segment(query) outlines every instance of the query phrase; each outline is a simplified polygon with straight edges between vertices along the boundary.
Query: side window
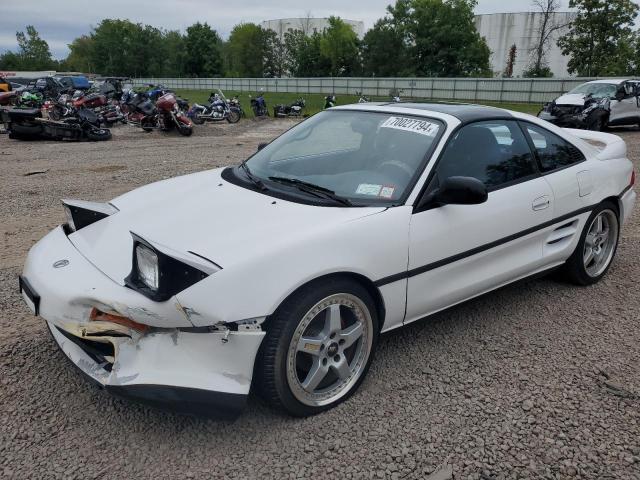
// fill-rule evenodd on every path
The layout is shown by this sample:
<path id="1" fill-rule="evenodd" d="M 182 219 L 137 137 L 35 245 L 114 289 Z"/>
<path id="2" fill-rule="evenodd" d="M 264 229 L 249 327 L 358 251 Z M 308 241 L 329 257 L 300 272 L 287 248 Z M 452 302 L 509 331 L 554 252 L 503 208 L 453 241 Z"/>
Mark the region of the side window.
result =
<path id="1" fill-rule="evenodd" d="M 581 151 L 574 146 L 547 130 L 540 127 L 529 124 L 525 124 L 526 130 L 531 139 L 540 163 L 541 171 L 547 172 L 567 167 L 580 162 L 585 159 Z"/>
<path id="2" fill-rule="evenodd" d="M 537 172 L 534 159 L 526 139 L 516 121 L 500 120 L 474 123 L 464 127 L 456 133 L 447 146 L 442 158 L 437 167 L 437 175 L 440 182 L 451 176 L 465 176 L 477 178 L 484 183 L 488 189 L 495 189 L 507 184 L 535 175 Z"/>

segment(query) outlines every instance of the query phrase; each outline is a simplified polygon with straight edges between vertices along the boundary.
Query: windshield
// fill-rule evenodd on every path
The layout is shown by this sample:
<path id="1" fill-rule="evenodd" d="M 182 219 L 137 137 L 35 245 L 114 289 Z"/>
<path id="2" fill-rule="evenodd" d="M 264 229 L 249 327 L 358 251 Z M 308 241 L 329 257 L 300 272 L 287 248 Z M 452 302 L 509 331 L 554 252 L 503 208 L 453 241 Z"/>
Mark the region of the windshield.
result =
<path id="1" fill-rule="evenodd" d="M 585 83 L 571 90 L 568 94 L 576 94 L 591 95 L 596 98 L 609 98 L 614 97 L 617 89 L 617 84 L 601 83 Z"/>
<path id="2" fill-rule="evenodd" d="M 286 132 L 247 161 L 251 174 L 264 183 L 267 188 L 281 190 L 300 188 L 301 182 L 326 189 L 355 205 L 392 204 L 402 199 L 421 171 L 425 160 L 435 146 L 444 125 L 435 119 L 387 113 L 338 110 L 321 112 Z"/>

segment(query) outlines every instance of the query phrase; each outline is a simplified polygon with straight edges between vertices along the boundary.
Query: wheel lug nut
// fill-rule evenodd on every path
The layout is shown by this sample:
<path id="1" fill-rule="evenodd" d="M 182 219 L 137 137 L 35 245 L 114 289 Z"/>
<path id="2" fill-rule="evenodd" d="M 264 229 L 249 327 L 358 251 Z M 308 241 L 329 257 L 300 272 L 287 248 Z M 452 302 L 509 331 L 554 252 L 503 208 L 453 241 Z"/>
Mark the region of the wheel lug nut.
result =
<path id="1" fill-rule="evenodd" d="M 331 333 L 330 337 L 331 339 L 335 338 L 336 334 L 335 333 Z"/>
<path id="2" fill-rule="evenodd" d="M 339 342 L 340 345 L 342 345 L 346 342 L 345 341 L 344 339 L 340 339 Z"/>
<path id="3" fill-rule="evenodd" d="M 325 358 L 322 360 L 322 364 L 325 365 L 327 364 L 327 358 Z"/>
<path id="4" fill-rule="evenodd" d="M 334 359 L 335 362 L 339 362 L 340 361 L 340 357 L 339 355 L 335 355 L 333 359 Z"/>

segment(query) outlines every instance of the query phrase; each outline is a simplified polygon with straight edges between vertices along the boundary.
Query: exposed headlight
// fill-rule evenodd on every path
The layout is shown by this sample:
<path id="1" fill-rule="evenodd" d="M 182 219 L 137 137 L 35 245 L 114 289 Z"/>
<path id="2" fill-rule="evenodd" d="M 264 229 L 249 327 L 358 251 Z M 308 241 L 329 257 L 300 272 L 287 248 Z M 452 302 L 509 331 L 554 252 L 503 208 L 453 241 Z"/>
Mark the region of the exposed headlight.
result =
<path id="1" fill-rule="evenodd" d="M 168 300 L 173 296 L 222 268 L 204 257 L 191 252 L 184 253 L 175 251 L 165 246 L 159 248 L 132 232 L 133 241 L 132 270 L 125 280 L 125 285 L 152 300 L 160 302 Z"/>
<path id="2" fill-rule="evenodd" d="M 159 275 L 158 256 L 154 251 L 142 244 L 137 244 L 136 249 L 136 262 L 138 273 L 138 278 L 148 287 L 153 290 L 157 290 L 159 285 Z"/>

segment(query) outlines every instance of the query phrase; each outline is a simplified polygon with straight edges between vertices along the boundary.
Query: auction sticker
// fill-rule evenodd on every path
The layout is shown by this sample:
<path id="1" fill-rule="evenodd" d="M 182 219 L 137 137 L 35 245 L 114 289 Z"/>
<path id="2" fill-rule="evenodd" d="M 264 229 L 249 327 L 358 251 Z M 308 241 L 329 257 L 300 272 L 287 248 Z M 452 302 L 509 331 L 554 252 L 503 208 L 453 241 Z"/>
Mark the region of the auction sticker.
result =
<path id="1" fill-rule="evenodd" d="M 356 191 L 356 194 L 365 195 L 377 196 L 381 193 L 382 185 L 376 184 L 359 184 Z"/>
<path id="2" fill-rule="evenodd" d="M 429 136 L 433 137 L 437 134 L 439 127 L 438 125 L 425 120 L 403 117 L 398 117 L 394 116 L 387 119 L 379 128 L 388 128 L 406 131 Z"/>

